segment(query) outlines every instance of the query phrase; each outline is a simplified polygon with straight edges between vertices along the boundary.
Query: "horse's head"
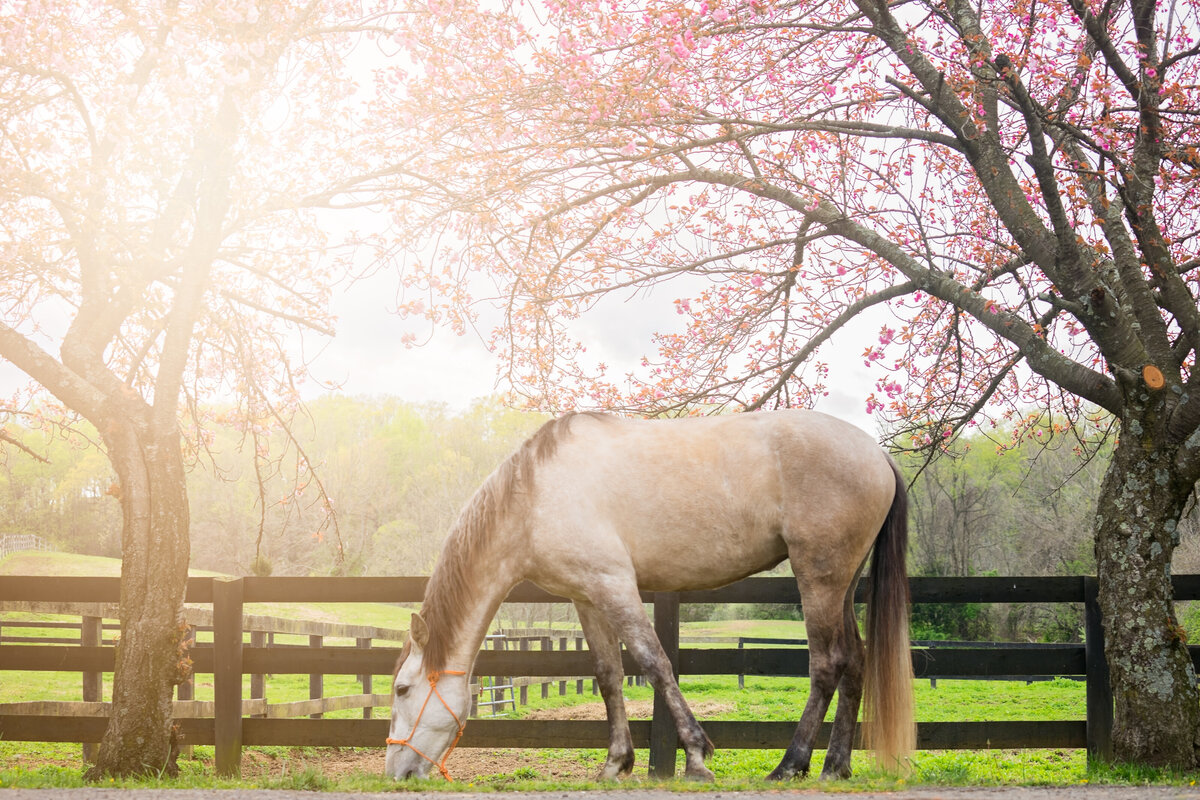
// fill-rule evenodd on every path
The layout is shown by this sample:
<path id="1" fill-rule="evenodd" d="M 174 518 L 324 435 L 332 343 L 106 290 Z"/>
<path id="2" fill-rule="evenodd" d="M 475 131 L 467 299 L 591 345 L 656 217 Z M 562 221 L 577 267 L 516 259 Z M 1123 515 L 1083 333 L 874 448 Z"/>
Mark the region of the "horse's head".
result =
<path id="1" fill-rule="evenodd" d="M 469 711 L 470 697 L 467 673 L 457 670 L 445 670 L 429 673 L 424 666 L 423 651 L 428 642 L 428 629 L 423 618 L 417 613 L 412 619 L 410 638 L 399 658 L 392 684 L 393 701 L 385 769 L 386 774 L 394 778 L 426 777 L 435 765 L 446 778 L 445 760 L 461 735 Z"/>

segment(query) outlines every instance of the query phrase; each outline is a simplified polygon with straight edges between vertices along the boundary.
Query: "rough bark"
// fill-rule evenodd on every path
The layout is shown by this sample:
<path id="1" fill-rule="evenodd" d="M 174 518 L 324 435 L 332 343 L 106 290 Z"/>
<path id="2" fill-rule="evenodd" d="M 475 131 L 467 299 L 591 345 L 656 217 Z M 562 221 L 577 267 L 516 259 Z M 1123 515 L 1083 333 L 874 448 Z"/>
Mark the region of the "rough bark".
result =
<path id="1" fill-rule="evenodd" d="M 174 686 L 186 678 L 191 664 L 187 658 L 183 606 L 189 551 L 189 515 L 179 429 L 159 431 L 128 417 L 115 421 L 103 431 L 118 478 L 123 515 L 120 617 L 121 627 L 113 685 L 113 711 L 89 777 L 111 774 L 176 774 L 177 737 L 173 728 L 172 705 Z"/>
<path id="2" fill-rule="evenodd" d="M 1153 412 L 1142 403 L 1131 403 L 1114 455 L 1104 481 L 1095 523 L 1095 544 L 1099 581 L 1099 599 L 1105 623 L 1106 653 L 1111 672 L 1115 718 L 1113 753 L 1116 761 L 1189 769 L 1197 767 L 1200 741 L 1200 700 L 1185 635 L 1175 616 L 1170 563 L 1178 542 L 1177 523 L 1193 486 L 1173 468 L 1175 450 L 1165 445 Z"/>

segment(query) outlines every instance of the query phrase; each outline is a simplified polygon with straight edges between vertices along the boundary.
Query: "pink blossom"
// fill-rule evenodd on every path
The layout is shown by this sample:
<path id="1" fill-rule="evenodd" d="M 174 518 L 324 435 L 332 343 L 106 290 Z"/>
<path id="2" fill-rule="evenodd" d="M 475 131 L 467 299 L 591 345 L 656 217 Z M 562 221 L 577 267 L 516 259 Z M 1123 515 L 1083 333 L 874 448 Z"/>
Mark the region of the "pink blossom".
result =
<path id="1" fill-rule="evenodd" d="M 865 366 L 870 366 L 870 364 L 883 358 L 883 351 L 870 347 L 869 347 L 863 353 Z"/>
<path id="2" fill-rule="evenodd" d="M 713 20 L 718 23 L 724 23 L 728 21 L 730 16 L 729 12 L 723 8 L 718 8 L 713 11 L 712 16 Z"/>

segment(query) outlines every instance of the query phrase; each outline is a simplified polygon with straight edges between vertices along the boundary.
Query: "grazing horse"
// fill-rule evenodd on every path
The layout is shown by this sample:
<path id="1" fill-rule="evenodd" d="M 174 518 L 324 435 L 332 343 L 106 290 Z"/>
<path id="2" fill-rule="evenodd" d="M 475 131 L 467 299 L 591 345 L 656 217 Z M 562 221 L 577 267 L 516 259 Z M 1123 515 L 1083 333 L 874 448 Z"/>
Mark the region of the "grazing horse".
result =
<path id="1" fill-rule="evenodd" d="M 511 589 L 523 579 L 573 601 L 589 644 L 608 717 L 610 745 L 599 779 L 621 778 L 632 770 L 635 755 L 622 694 L 621 641 L 667 703 L 686 754 L 686 777 L 705 781 L 714 777 L 704 764 L 714 747 L 684 701 L 638 592 L 697 590 L 723 586 L 789 560 L 800 590 L 809 640 L 811 690 L 793 738 L 771 779 L 807 773 L 816 738 L 835 689 L 839 697 L 822 777 L 848 777 L 860 699 L 866 693 L 865 738 L 885 767 L 897 767 L 914 745 L 911 662 L 908 649 L 907 504 L 905 488 L 895 465 L 865 432 L 824 414 L 798 410 L 650 421 L 577 413 L 548 422 L 497 468 L 464 508 L 448 537 L 396 668 L 385 771 L 394 778 L 425 777 L 435 765 L 446 776 L 445 761 L 460 736 L 469 710 L 469 675 L 491 619 Z M 853 610 L 854 589 L 873 548 L 865 653 Z"/>

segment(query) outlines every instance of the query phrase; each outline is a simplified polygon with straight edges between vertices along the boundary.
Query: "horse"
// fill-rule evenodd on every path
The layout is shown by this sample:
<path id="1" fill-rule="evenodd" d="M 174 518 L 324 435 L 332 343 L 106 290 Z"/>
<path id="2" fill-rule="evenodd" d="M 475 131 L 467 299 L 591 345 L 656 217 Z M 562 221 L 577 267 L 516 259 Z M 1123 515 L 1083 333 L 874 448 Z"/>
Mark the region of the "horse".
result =
<path id="1" fill-rule="evenodd" d="M 469 677 L 490 621 L 511 589 L 524 579 L 574 602 L 589 647 L 608 719 L 609 745 L 600 781 L 629 776 L 635 760 L 622 692 L 621 641 L 669 708 L 686 756 L 685 776 L 698 781 L 714 779 L 705 763 L 714 747 L 684 700 L 638 592 L 701 590 L 726 585 L 789 560 L 800 591 L 809 641 L 811 690 L 790 744 L 769 779 L 807 775 L 817 735 L 835 690 L 839 697 L 821 778 L 848 778 L 860 703 L 865 691 L 864 739 L 885 769 L 900 769 L 915 740 L 908 630 L 909 599 L 906 569 L 907 493 L 897 466 L 864 431 L 833 417 L 810 411 L 778 411 L 650 420 L 578 412 L 549 421 L 500 464 L 462 510 L 446 540 L 395 668 L 385 772 L 394 778 L 427 777 L 435 767 L 448 779 L 445 762 L 462 734 L 470 704 Z M 854 613 L 854 591 L 869 554 L 872 560 L 865 649 Z"/>

